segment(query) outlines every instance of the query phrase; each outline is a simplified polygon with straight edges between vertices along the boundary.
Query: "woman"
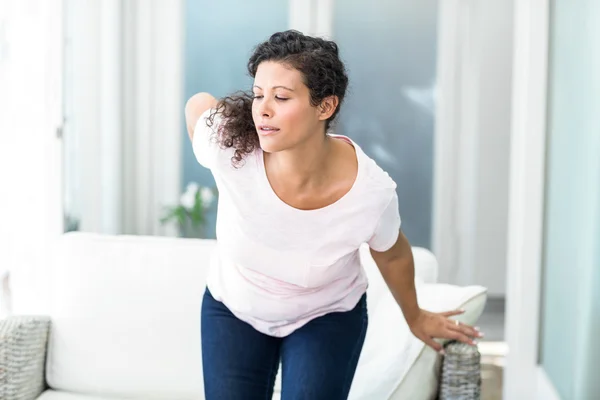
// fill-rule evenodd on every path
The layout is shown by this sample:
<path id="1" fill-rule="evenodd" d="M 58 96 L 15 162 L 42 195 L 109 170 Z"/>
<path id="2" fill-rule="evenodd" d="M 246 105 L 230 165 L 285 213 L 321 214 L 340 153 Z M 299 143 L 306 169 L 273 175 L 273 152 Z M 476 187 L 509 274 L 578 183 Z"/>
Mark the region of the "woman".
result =
<path id="1" fill-rule="evenodd" d="M 414 335 L 437 351 L 444 351 L 432 338 L 452 338 L 474 345 L 471 337 L 481 336 L 477 330 L 448 319 L 462 312 L 430 313 L 418 307 L 414 282 L 414 266 L 410 245 L 401 230 L 395 182 L 348 137 L 327 133 L 344 100 L 348 79 L 335 42 L 306 36 L 294 30 L 273 34 L 269 40 L 257 46 L 248 63 L 248 70 L 254 81 L 252 94 L 238 94 L 218 101 L 206 92 L 195 95 L 186 103 L 186 122 L 194 152 L 200 164 L 211 169 L 220 192 L 217 222 L 218 248 L 213 258 L 202 305 L 201 328 L 205 392 L 207 399 L 269 399 L 272 395 L 274 382 L 280 360 L 282 365 L 282 399 L 345 399 L 348 395 L 367 330 L 366 276 L 360 263 L 358 249 L 364 243 L 368 243 L 373 257 Z"/>

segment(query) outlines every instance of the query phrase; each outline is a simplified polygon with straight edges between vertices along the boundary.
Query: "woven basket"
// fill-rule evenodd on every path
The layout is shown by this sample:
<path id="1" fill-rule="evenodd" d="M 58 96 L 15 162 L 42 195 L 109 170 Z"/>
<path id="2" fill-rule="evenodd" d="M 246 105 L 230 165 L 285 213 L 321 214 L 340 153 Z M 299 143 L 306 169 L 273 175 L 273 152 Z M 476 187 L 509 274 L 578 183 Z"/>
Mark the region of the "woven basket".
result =
<path id="1" fill-rule="evenodd" d="M 445 356 L 442 365 L 442 373 L 440 385 L 439 400 L 479 400 L 481 393 L 481 385 L 480 354 L 476 346 L 468 345 L 460 342 L 452 341 L 445 345 Z"/>

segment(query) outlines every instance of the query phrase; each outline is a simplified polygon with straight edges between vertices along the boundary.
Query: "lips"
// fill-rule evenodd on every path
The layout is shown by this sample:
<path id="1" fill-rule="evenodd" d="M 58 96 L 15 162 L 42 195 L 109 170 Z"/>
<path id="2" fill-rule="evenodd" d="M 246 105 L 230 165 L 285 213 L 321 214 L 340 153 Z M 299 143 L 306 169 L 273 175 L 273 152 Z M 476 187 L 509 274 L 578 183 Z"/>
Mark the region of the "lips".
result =
<path id="1" fill-rule="evenodd" d="M 279 131 L 279 129 L 273 126 L 267 125 L 259 125 L 258 128 L 259 133 L 262 135 L 270 135 L 275 133 Z"/>

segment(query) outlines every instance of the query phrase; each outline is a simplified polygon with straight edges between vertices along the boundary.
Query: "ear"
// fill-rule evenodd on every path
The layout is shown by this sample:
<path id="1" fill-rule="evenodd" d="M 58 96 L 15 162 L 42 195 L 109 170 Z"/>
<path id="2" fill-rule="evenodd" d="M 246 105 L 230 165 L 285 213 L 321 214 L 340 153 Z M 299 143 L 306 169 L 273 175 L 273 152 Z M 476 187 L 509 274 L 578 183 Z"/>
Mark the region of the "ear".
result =
<path id="1" fill-rule="evenodd" d="M 324 98 L 318 108 L 319 112 L 319 120 L 326 120 L 330 118 L 333 114 L 337 108 L 339 104 L 339 100 L 337 96 L 334 95 Z"/>

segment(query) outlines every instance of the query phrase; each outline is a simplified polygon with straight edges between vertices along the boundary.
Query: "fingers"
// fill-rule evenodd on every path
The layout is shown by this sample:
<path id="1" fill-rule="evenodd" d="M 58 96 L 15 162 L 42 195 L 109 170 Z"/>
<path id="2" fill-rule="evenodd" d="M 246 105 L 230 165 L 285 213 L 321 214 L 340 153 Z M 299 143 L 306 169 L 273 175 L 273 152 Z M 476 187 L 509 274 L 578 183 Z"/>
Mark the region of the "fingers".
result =
<path id="1" fill-rule="evenodd" d="M 461 333 L 467 336 L 473 337 L 480 338 L 484 336 L 484 334 L 478 330 L 479 329 L 468 325 L 460 323 L 457 326 L 456 321 L 457 320 L 449 320 L 450 326 L 449 324 L 448 329 Z"/>
<path id="2" fill-rule="evenodd" d="M 456 340 L 464 343 L 470 345 L 474 346 L 478 343 L 465 334 L 459 331 L 453 330 L 449 330 L 448 333 L 447 337 L 450 339 Z"/>
<path id="3" fill-rule="evenodd" d="M 463 309 L 459 309 L 461 310 L 455 310 L 439 313 L 441 315 L 445 317 L 449 317 L 459 315 L 464 313 L 466 311 Z"/>
<path id="4" fill-rule="evenodd" d="M 418 339 L 421 339 L 424 343 L 432 348 L 437 352 L 444 355 L 443 346 L 431 338 L 427 337 L 421 337 Z"/>
<path id="5" fill-rule="evenodd" d="M 473 337 L 478 338 L 483 336 L 483 334 L 474 329 L 470 326 L 461 324 L 457 325 L 454 322 L 456 321 L 448 321 L 447 329 L 448 331 L 447 337 L 473 346 L 477 344 L 476 340 L 472 339 Z"/>

